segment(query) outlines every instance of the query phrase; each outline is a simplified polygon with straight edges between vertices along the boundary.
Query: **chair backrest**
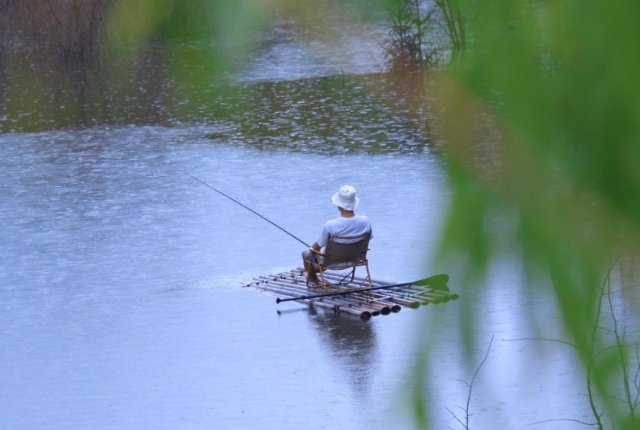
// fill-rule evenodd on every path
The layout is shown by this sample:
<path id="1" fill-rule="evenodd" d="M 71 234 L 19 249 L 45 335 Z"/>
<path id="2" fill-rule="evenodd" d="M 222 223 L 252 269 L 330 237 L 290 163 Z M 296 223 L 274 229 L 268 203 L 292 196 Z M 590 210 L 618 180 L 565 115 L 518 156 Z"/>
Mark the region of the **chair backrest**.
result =
<path id="1" fill-rule="evenodd" d="M 354 237 L 349 237 L 329 236 L 327 244 L 324 251 L 324 259 L 322 265 L 326 267 L 337 266 L 346 266 L 344 267 L 354 266 L 366 262 L 366 257 L 368 250 L 368 246 L 371 235 L 370 231 L 362 235 Z M 342 243 L 346 241 L 351 243 Z"/>

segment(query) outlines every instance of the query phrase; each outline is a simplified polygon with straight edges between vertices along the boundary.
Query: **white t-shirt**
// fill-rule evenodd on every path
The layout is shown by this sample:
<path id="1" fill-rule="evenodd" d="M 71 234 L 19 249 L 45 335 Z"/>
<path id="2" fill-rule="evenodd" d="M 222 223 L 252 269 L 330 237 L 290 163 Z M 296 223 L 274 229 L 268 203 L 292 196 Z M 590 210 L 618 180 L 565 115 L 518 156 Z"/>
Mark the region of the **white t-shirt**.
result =
<path id="1" fill-rule="evenodd" d="M 322 247 L 327 245 L 329 234 L 333 237 L 337 236 L 342 238 L 355 237 L 360 236 L 371 230 L 371 223 L 368 217 L 361 215 L 357 215 L 353 217 L 340 217 L 327 221 L 323 227 L 321 235 L 318 244 Z M 356 240 L 340 239 L 335 240 L 341 243 L 351 243 Z"/>

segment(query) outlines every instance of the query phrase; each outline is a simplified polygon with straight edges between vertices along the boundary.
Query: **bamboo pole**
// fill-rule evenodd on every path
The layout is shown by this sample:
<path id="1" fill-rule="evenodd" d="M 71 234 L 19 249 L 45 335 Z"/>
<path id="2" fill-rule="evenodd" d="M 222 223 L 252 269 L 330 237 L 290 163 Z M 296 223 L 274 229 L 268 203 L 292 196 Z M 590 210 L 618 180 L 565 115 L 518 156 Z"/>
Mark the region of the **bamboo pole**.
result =
<path id="1" fill-rule="evenodd" d="M 354 297 L 353 298 L 336 296 L 332 296 L 328 297 L 314 299 L 324 301 L 331 299 L 330 301 L 335 302 L 340 305 L 360 308 L 363 310 L 371 312 L 374 316 L 379 314 L 388 315 L 392 310 L 387 306 L 377 303 L 373 303 L 369 300 L 364 300 Z M 280 288 L 286 289 L 287 295 L 294 294 L 290 297 L 296 298 L 299 294 L 303 294 L 306 292 L 293 287 L 288 283 L 281 280 L 271 280 L 270 282 L 276 284 Z"/>
<path id="2" fill-rule="evenodd" d="M 354 314 L 359 316 L 364 320 L 368 320 L 372 316 L 379 315 L 380 311 L 370 307 L 366 307 L 348 300 L 333 297 L 320 300 L 294 300 L 301 303 L 317 304 L 321 307 L 330 307 L 337 312 L 344 312 Z M 288 296 L 295 299 L 300 292 L 299 290 L 289 284 L 272 279 L 268 279 L 264 283 L 257 285 L 257 288 L 276 293 Z"/>
<path id="3" fill-rule="evenodd" d="M 344 305 L 338 304 L 333 304 L 328 302 L 320 301 L 310 301 L 298 300 L 298 302 L 303 303 L 309 306 L 313 306 L 330 310 L 334 311 L 337 314 L 342 312 L 359 316 L 363 320 L 367 321 L 371 318 L 372 314 L 370 311 L 363 309 L 358 309 Z"/>
<path id="4" fill-rule="evenodd" d="M 345 291 L 345 294 L 356 295 L 361 294 L 386 304 L 391 307 L 392 312 L 400 312 L 401 306 L 405 306 L 415 308 L 421 305 L 417 302 L 412 302 L 407 300 L 397 300 L 401 295 L 394 291 L 390 290 L 384 290 L 384 293 L 375 290 L 373 291 L 369 291 L 353 292 Z M 331 280 L 336 280 L 341 277 L 335 274 L 324 275 Z M 335 286 L 335 291 L 338 292 L 339 288 Z M 404 299 L 404 295 L 401 296 Z"/>
<path id="5" fill-rule="evenodd" d="M 404 299 L 408 296 L 418 298 L 426 298 L 422 304 L 434 303 L 434 304 L 447 302 L 451 300 L 456 300 L 460 297 L 457 294 L 430 288 L 427 286 L 412 284 L 408 284 L 384 290 L 389 292 L 389 295 L 400 293 L 404 295 Z M 448 279 L 448 275 L 435 275 L 434 277 L 426 279 L 433 279 L 433 283 L 445 283 Z M 380 281 L 376 281 L 372 283 L 377 286 L 396 285 L 392 282 Z M 333 280 L 343 279 L 339 274 L 325 274 L 326 277 Z M 355 277 L 354 281 L 362 282 L 364 278 Z"/>
<path id="6" fill-rule="evenodd" d="M 420 307 L 420 302 L 415 300 L 408 300 L 412 296 L 390 289 L 384 289 L 384 293 L 380 293 L 379 290 L 369 291 L 365 291 L 354 293 L 345 290 L 345 294 L 363 294 L 380 295 L 385 294 L 379 299 L 397 304 L 397 305 L 409 307 L 414 309 Z M 335 280 L 342 277 L 338 275 L 332 274 L 326 275 L 324 276 L 334 281 Z M 395 307 L 393 311 L 395 312 L 399 311 L 400 308 Z M 373 284 L 377 286 L 383 286 L 376 283 Z M 340 288 L 336 288 L 335 291 L 338 292 Z"/>
<path id="7" fill-rule="evenodd" d="M 435 300 L 435 297 L 431 296 L 422 301 L 416 300 L 416 296 L 424 294 L 429 291 L 423 287 L 411 288 L 394 287 L 393 289 L 384 289 L 385 299 L 390 302 L 394 303 L 398 305 L 416 309 L 431 302 L 435 304 L 439 302 L 439 300 Z M 325 277 L 331 280 L 342 280 L 341 276 L 337 274 L 325 274 Z M 380 294 L 377 290 L 375 291 L 362 292 L 361 294 Z M 374 285 L 392 285 L 394 284 L 388 283 L 374 282 Z M 361 281 L 361 278 L 356 280 Z"/>
<path id="8" fill-rule="evenodd" d="M 306 275 L 302 267 L 284 273 L 262 276 L 247 286 L 254 286 L 259 289 L 288 297 L 280 301 L 296 301 L 302 303 L 318 303 L 322 307 L 329 307 L 337 312 L 341 310 L 348 313 L 355 313 L 361 316 L 369 314 L 369 317 L 381 314 L 386 315 L 392 312 L 398 312 L 403 307 L 417 308 L 430 303 L 435 304 L 455 300 L 460 296 L 448 292 L 430 288 L 430 283 L 445 285 L 448 279 L 448 275 L 436 275 L 421 281 L 426 285 L 406 284 L 396 284 L 384 281 L 374 281 L 370 284 L 375 290 L 365 289 L 359 292 L 360 286 L 365 285 L 365 279 L 361 277 L 355 277 L 353 282 L 336 272 L 330 272 L 323 274 L 329 283 L 330 287 L 309 290 L 307 286 Z M 314 296 L 313 292 L 317 292 L 316 297 L 302 297 L 307 296 Z M 332 286 L 331 282 L 340 282 Z M 337 285 L 345 285 L 344 292 L 342 287 Z"/>
<path id="9" fill-rule="evenodd" d="M 324 288 L 318 294 L 328 293 L 329 294 L 335 294 L 339 297 L 353 297 L 354 299 L 358 299 L 372 306 L 376 306 L 383 305 L 379 307 L 380 311 L 384 316 L 391 312 L 395 313 L 401 311 L 401 306 L 394 302 L 384 295 L 375 294 L 371 292 L 354 292 L 346 291 L 342 292 L 340 288 L 333 287 L 331 288 Z M 292 278 L 294 283 L 299 283 L 303 282 L 306 286 L 306 279 L 302 279 L 297 277 Z M 342 293 L 344 295 L 336 294 L 338 293 Z M 310 293 L 312 291 L 304 291 Z"/>
<path id="10" fill-rule="evenodd" d="M 372 303 L 368 301 L 359 300 L 356 298 L 351 299 L 337 296 L 331 296 L 329 297 L 323 297 L 315 299 L 315 301 L 319 301 L 332 302 L 340 306 L 346 306 L 368 312 L 375 316 L 379 314 L 387 315 L 391 312 L 390 308 L 380 304 Z M 283 294 L 295 299 L 301 294 L 305 294 L 305 291 L 298 288 L 280 278 L 268 279 L 267 283 L 273 286 L 266 288 L 279 294 Z M 301 302 L 308 299 L 303 299 L 299 300 L 295 300 Z"/>

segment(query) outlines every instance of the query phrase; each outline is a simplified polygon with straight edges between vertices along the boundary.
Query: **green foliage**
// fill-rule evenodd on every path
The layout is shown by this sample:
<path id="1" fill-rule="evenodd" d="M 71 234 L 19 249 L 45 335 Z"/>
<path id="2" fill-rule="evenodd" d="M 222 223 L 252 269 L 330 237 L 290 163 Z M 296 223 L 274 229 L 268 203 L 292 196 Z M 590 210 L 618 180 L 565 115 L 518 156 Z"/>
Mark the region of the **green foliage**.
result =
<path id="1" fill-rule="evenodd" d="M 599 316 L 598 296 L 606 274 L 619 255 L 637 256 L 640 230 L 640 93 L 640 58 L 637 54 L 640 31 L 636 18 L 640 15 L 640 3 L 632 0 L 612 3 L 601 0 L 548 2 L 521 0 L 479 0 L 473 3 L 473 20 L 466 20 L 466 33 L 474 35 L 460 61 L 452 65 L 438 85 L 444 115 L 439 118 L 439 131 L 448 145 L 450 183 L 454 193 L 442 246 L 443 254 L 464 265 L 467 285 L 482 274 L 505 242 L 518 245 L 528 272 L 549 275 L 571 343 L 575 345 L 583 362 L 590 370 L 592 383 L 613 426 L 621 429 L 629 411 L 621 412 L 610 399 L 618 393 L 626 371 L 620 360 L 594 359 L 593 354 L 606 343 L 602 331 L 592 330 Z M 486 221 L 498 212 L 510 219 L 515 227 L 496 235 Z M 497 137 L 482 128 L 490 121 L 501 134 Z M 468 346 L 474 339 L 464 336 Z"/>
<path id="2" fill-rule="evenodd" d="M 392 71 L 411 70 L 429 68 L 435 65 L 456 60 L 466 45 L 465 11 L 462 7 L 463 0 L 397 0 L 388 7 L 390 20 L 390 27 L 385 45 L 387 61 Z"/>

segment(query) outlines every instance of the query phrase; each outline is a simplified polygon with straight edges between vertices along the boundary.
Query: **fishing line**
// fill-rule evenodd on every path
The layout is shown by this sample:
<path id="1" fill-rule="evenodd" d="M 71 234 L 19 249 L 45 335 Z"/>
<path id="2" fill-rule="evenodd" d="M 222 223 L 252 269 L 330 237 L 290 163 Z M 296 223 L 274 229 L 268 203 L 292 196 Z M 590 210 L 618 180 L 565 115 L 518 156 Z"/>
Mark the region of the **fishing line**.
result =
<path id="1" fill-rule="evenodd" d="M 199 182 L 203 185 L 225 197 L 237 204 L 248 210 L 261 218 L 279 229 L 293 238 L 307 247 L 311 246 L 290 232 L 259 213 L 249 207 L 223 192 L 207 183 L 196 177 L 190 174 L 185 172 L 188 176 L 195 180 Z"/>

